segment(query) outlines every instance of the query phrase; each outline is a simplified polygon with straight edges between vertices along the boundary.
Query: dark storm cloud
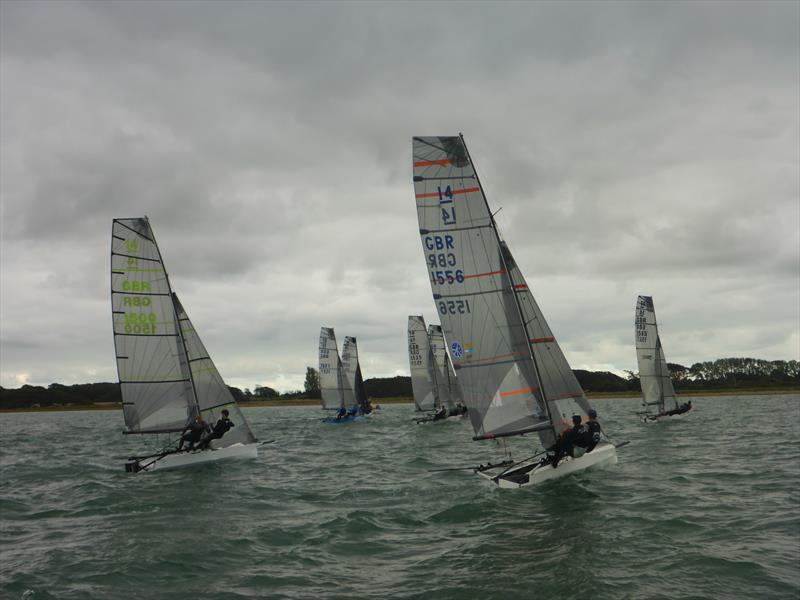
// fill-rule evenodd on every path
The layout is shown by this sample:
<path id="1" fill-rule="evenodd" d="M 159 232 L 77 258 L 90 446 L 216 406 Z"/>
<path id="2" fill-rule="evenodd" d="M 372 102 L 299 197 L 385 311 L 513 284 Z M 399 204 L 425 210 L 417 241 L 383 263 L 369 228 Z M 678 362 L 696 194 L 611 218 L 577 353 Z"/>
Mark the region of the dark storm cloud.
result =
<path id="1" fill-rule="evenodd" d="M 798 358 L 798 304 L 800 9 L 797 3 L 454 3 L 3 2 L 0 6 L 0 197 L 2 213 L 2 383 L 115 379 L 107 302 L 109 223 L 113 217 L 149 214 L 173 282 L 221 370 L 231 384 L 299 387 L 306 365 L 316 364 L 316 341 L 321 324 L 358 337 L 366 377 L 406 372 L 405 325 L 408 313 L 435 319 L 419 245 L 410 179 L 410 137 L 463 131 L 501 227 L 574 367 L 633 368 L 631 321 L 636 294 L 654 294 L 670 360 L 690 362 L 734 354 Z"/>

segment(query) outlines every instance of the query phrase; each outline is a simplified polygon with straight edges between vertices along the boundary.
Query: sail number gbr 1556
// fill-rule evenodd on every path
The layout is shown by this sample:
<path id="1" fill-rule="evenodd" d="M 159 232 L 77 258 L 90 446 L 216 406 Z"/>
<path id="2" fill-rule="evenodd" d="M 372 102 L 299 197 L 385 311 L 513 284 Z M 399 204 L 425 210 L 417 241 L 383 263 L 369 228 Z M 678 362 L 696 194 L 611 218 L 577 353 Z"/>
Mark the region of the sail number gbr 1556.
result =
<path id="1" fill-rule="evenodd" d="M 450 251 L 455 249 L 454 239 L 452 235 L 433 235 L 424 237 L 423 242 L 425 249 L 429 251 L 427 257 L 428 265 L 431 275 L 431 281 L 433 285 L 443 285 L 457 283 L 463 283 L 465 278 L 463 270 L 459 269 L 447 268 L 457 266 L 457 258 L 455 253 Z"/>
<path id="2" fill-rule="evenodd" d="M 449 314 L 453 315 L 458 314 L 467 314 L 471 313 L 471 309 L 469 300 L 438 300 L 437 303 L 440 314 L 445 315 Z"/>

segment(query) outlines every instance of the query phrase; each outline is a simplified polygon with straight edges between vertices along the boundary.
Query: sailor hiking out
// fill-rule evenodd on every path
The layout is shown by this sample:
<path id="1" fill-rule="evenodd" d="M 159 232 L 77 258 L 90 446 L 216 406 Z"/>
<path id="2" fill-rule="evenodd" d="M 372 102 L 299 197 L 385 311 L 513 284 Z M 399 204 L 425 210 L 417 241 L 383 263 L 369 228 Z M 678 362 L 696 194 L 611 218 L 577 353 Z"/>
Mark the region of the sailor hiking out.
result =
<path id="1" fill-rule="evenodd" d="M 211 431 L 210 427 L 200 415 L 197 415 L 186 427 L 183 431 L 178 443 L 177 451 L 182 451 L 185 442 L 188 442 L 187 450 L 190 451 L 194 450 L 196 444 L 202 439 L 203 435 Z"/>
<path id="2" fill-rule="evenodd" d="M 198 446 L 199 449 L 204 450 L 209 448 L 211 441 L 222 438 L 229 430 L 236 425 L 229 419 L 229 411 L 226 409 L 221 410 L 222 416 L 213 427 L 212 431 L 205 437 L 203 439 Z"/>

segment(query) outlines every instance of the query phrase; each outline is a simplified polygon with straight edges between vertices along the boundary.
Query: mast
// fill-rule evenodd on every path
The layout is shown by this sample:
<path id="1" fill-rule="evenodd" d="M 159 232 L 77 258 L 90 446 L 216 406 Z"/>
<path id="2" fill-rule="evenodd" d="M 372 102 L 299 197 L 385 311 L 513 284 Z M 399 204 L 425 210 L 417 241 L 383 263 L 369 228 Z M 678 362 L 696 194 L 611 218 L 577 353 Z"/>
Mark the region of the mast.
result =
<path id="1" fill-rule="evenodd" d="M 155 240 L 155 236 L 149 221 L 149 217 L 145 215 L 145 219 L 148 225 L 148 229 L 152 235 L 154 244 L 163 269 L 167 287 L 170 295 L 170 300 L 175 321 L 177 332 L 181 341 L 181 346 L 183 353 L 183 357 L 191 386 L 193 398 L 197 415 L 201 415 L 201 409 L 199 404 L 197 391 L 192 370 L 189 364 L 188 351 L 184 334 L 179 320 L 178 311 L 175 302 L 176 297 L 171 285 L 170 281 L 159 245 Z"/>
<path id="2" fill-rule="evenodd" d="M 664 384 L 664 378 L 665 376 L 661 367 L 661 360 L 663 356 L 663 352 L 660 341 L 660 337 L 657 335 L 656 339 L 659 373 L 659 392 L 660 412 L 664 413 L 666 409 L 665 407 Z M 657 323 L 654 311 L 654 322 L 657 331 Z M 664 356 L 664 362 L 666 362 Z"/>
<path id="3" fill-rule="evenodd" d="M 502 244 L 494 217 L 486 199 L 486 195 L 475 166 L 464 140 L 463 134 L 459 132 L 459 137 L 474 172 L 476 181 L 480 189 L 483 200 L 490 218 L 491 228 L 495 236 L 500 252 L 500 259 L 504 270 L 508 273 L 511 284 L 511 290 L 514 298 L 516 309 L 524 330 L 528 355 L 532 363 L 535 375 L 537 379 L 542 396 L 543 402 L 554 440 L 559 439 L 554 426 L 546 393 L 530 341 L 531 337 L 523 313 L 516 290 L 513 284 L 505 257 L 502 251 Z"/>

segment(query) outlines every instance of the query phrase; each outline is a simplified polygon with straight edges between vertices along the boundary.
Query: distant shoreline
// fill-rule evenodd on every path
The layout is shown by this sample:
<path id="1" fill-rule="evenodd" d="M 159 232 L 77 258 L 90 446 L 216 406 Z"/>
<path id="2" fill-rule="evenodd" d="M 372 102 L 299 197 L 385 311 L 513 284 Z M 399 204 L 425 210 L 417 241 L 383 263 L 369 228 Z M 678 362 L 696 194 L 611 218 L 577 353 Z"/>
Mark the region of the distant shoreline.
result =
<path id="1" fill-rule="evenodd" d="M 121 410 L 121 403 L 95 403 L 91 404 L 75 404 L 14 408 L 0 408 L 0 413 L 83 411 Z M 678 393 L 678 397 L 717 396 L 769 395 L 800 394 L 800 388 L 788 389 L 754 389 L 724 390 L 693 390 Z M 320 406 L 319 399 L 296 398 L 287 400 L 274 399 L 251 401 L 239 403 L 241 408 L 256 407 L 279 407 Z M 617 398 L 624 399 L 641 397 L 639 392 L 587 392 L 587 397 L 591 400 Z M 373 405 L 390 404 L 413 404 L 413 397 L 394 397 L 392 398 L 372 398 Z"/>

